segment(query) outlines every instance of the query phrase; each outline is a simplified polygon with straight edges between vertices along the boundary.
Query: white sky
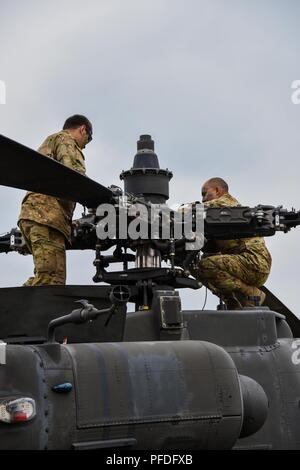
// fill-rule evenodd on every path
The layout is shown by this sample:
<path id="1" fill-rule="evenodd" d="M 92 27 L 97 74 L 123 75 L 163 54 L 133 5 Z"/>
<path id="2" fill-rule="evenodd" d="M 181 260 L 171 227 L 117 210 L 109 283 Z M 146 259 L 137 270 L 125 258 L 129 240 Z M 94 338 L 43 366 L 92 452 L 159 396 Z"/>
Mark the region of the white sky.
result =
<path id="1" fill-rule="evenodd" d="M 154 138 L 161 167 L 171 169 L 175 175 L 170 185 L 170 202 L 187 202 L 200 199 L 201 184 L 211 176 L 220 176 L 229 182 L 231 192 L 242 204 L 253 206 L 259 203 L 300 208 L 299 191 L 300 105 L 291 104 L 291 83 L 300 78 L 299 59 L 300 52 L 299 23 L 300 3 L 296 0 L 162 0 L 87 0 L 83 2 L 76 0 L 0 0 L 0 80 L 5 81 L 7 91 L 6 104 L 0 104 L 0 133 L 36 149 L 47 135 L 60 129 L 66 117 L 75 113 L 86 114 L 94 124 L 94 139 L 85 152 L 89 176 L 105 185 L 118 184 L 120 171 L 131 166 L 139 134 L 148 133 Z M 266 240 L 273 257 L 273 267 L 267 286 L 299 316 L 297 292 L 300 272 L 299 229 L 286 235 L 280 234 Z M 0 286 L 21 285 L 32 273 L 32 259 L 17 254 L 1 255 L 1 273 Z M 68 253 L 68 284 L 90 284 L 94 272 L 92 252 Z M 14 189 L 0 187 L 1 208 L 0 233 L 15 227 L 23 192 Z M 203 307 L 204 289 L 196 292 L 182 292 L 183 306 L 187 308 Z M 217 299 L 209 293 L 207 307 L 214 307 Z"/>

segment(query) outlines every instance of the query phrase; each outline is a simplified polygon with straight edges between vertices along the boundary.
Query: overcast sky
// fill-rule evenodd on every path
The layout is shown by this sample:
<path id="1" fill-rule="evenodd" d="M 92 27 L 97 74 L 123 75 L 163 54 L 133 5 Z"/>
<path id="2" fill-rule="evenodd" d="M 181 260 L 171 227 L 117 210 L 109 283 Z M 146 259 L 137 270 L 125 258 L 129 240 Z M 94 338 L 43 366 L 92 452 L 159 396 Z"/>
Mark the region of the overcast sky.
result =
<path id="1" fill-rule="evenodd" d="M 231 193 L 246 205 L 254 206 L 260 203 L 300 208 L 299 188 L 300 106 L 291 103 L 292 82 L 300 78 L 299 58 L 300 54 L 299 25 L 300 4 L 298 0 L 97 0 L 43 0 L 0 0 L 0 79 L 6 83 L 6 104 L 0 104 L 0 133 L 36 149 L 47 135 L 60 130 L 66 117 L 75 113 L 86 114 L 94 125 L 94 140 L 85 151 L 88 175 L 105 185 L 118 184 L 121 170 L 130 168 L 140 133 L 150 133 L 154 139 L 161 167 L 171 169 L 175 175 L 170 185 L 170 203 L 182 203 L 200 199 L 201 184 L 210 177 L 220 176 L 229 182 Z M 299 228 L 285 235 L 280 233 L 266 240 L 273 257 L 272 272 L 266 285 L 299 316 L 298 295 L 300 267 Z M 1 255 L 1 272 L 0 287 L 22 284 L 32 273 L 32 258 L 13 254 Z M 68 252 L 68 284 L 90 284 L 94 272 L 92 252 L 72 253 Z M 7 231 L 16 224 L 23 192 L 13 189 L 0 187 L 1 207 L 0 232 Z M 205 291 L 184 292 L 182 296 L 184 308 L 202 308 Z M 209 293 L 207 307 L 216 307 L 216 297 Z M 79 217 L 82 209 L 78 206 L 76 213 Z"/>

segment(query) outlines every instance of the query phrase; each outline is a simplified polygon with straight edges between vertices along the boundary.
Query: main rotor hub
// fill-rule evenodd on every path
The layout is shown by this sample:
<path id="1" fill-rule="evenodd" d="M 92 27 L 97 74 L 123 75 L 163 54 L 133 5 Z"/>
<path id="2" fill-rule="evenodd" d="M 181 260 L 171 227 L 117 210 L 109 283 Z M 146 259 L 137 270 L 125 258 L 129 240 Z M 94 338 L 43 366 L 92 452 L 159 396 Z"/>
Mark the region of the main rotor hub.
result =
<path id="1" fill-rule="evenodd" d="M 169 199 L 169 181 L 173 176 L 172 171 L 160 169 L 158 157 L 154 151 L 154 141 L 152 140 L 150 135 L 141 135 L 139 140 L 137 143 L 137 152 L 134 158 L 133 166 L 130 170 L 124 171 L 120 174 L 120 179 L 124 181 L 124 188 L 125 192 L 144 198 L 148 202 L 163 204 Z"/>

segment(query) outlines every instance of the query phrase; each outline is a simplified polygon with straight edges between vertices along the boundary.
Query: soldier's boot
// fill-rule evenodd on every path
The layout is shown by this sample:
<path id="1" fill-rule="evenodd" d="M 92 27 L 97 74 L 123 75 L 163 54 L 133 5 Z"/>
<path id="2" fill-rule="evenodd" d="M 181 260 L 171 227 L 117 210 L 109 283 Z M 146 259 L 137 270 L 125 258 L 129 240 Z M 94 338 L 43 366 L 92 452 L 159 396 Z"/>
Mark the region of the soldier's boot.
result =
<path id="1" fill-rule="evenodd" d="M 22 285 L 25 286 L 32 286 L 32 285 L 34 281 L 35 277 L 31 277 Z"/>
<path id="2" fill-rule="evenodd" d="M 229 310 L 239 310 L 243 308 L 242 304 L 241 303 L 235 294 L 236 293 L 231 293 L 233 294 L 228 294 L 228 295 L 223 297 L 223 299 L 225 302 L 228 311 Z"/>
<path id="3" fill-rule="evenodd" d="M 249 286 L 248 292 L 240 292 L 236 293 L 239 300 L 243 308 L 244 307 L 257 307 L 263 305 L 264 302 L 266 297 L 266 294 L 262 291 L 256 287 L 251 287 Z"/>

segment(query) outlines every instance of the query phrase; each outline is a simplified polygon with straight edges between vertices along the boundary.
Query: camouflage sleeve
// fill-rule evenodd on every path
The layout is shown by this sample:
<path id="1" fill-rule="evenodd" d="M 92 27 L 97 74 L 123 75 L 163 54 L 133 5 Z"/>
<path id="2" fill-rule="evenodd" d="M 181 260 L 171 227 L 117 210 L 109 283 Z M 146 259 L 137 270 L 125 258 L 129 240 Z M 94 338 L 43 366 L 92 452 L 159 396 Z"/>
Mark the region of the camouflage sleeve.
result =
<path id="1" fill-rule="evenodd" d="M 54 146 L 54 155 L 56 160 L 61 163 L 70 168 L 83 174 L 85 174 L 85 168 L 84 159 L 81 153 L 77 147 L 75 141 L 71 138 L 65 137 L 67 136 L 58 135 L 55 141 Z"/>
<path id="2" fill-rule="evenodd" d="M 213 199 L 204 203 L 204 207 L 206 208 L 221 207 L 233 207 L 238 206 L 240 205 L 238 201 L 234 198 L 228 194 L 226 194 L 217 199 Z"/>
<path id="3" fill-rule="evenodd" d="M 219 199 L 214 199 L 209 201 L 208 201 L 204 203 L 204 207 L 206 208 L 215 207 L 222 207 L 230 205 L 227 203 L 225 203 Z"/>

